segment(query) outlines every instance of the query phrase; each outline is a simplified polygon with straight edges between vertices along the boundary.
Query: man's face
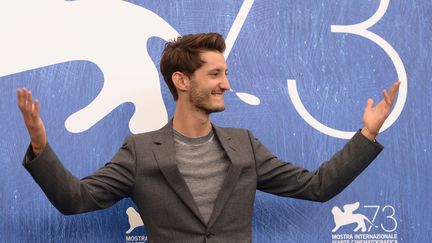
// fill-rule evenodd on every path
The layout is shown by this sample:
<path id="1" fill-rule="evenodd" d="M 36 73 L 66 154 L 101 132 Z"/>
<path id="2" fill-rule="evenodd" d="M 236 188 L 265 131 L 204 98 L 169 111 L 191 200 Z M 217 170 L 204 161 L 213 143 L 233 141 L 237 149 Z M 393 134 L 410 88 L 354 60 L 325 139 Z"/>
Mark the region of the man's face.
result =
<path id="1" fill-rule="evenodd" d="M 216 51 L 208 51 L 200 54 L 201 60 L 206 62 L 190 76 L 190 85 L 189 100 L 195 107 L 209 114 L 213 112 L 219 112 L 225 110 L 224 101 L 224 92 L 230 89 L 230 85 L 227 76 L 227 65 L 222 54 Z"/>

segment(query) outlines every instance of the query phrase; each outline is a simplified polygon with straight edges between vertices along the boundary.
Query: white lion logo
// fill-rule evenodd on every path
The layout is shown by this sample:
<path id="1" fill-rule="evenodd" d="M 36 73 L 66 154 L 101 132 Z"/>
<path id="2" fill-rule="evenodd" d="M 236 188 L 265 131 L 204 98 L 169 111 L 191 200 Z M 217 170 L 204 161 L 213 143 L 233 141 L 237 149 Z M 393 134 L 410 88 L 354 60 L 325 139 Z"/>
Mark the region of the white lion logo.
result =
<path id="1" fill-rule="evenodd" d="M 129 207 L 128 209 L 127 207 L 126 213 L 128 216 L 128 220 L 130 227 L 126 232 L 128 234 L 132 232 L 135 228 L 139 227 L 144 226 L 143 220 L 141 218 L 139 214 L 133 207 Z"/>
<path id="2" fill-rule="evenodd" d="M 64 62 L 78 60 L 86 60 L 94 63 L 102 70 L 104 77 L 104 81 L 102 89 L 95 99 L 85 107 L 68 117 L 65 124 L 67 130 L 76 133 L 85 131 L 94 125 L 118 106 L 127 102 L 133 103 L 135 107 L 135 112 L 129 123 L 129 128 L 133 133 L 144 132 L 160 128 L 167 122 L 168 117 L 161 93 L 159 74 L 147 50 L 147 40 L 152 37 L 157 37 L 168 40 L 180 35 L 175 29 L 163 19 L 152 11 L 125 1 L 113 0 L 72 1 L 56 0 L 42 0 L 36 1 L 15 0 L 11 1 L 0 1 L 0 29 L 4 38 L 0 38 L 0 77 L 28 70 Z"/>
<path id="3" fill-rule="evenodd" d="M 332 208 L 332 213 L 334 217 L 335 227 L 332 231 L 333 233 L 337 231 L 340 227 L 347 225 L 356 223 L 357 225 L 358 226 L 354 229 L 354 233 L 361 229 L 361 232 L 366 232 L 367 228 L 366 227 L 366 221 L 375 227 L 376 227 L 367 217 L 362 214 L 353 214 L 353 212 L 359 208 L 360 204 L 359 202 L 356 202 L 352 204 L 347 204 L 343 207 L 344 211 L 343 211 L 339 208 L 336 206 Z"/>

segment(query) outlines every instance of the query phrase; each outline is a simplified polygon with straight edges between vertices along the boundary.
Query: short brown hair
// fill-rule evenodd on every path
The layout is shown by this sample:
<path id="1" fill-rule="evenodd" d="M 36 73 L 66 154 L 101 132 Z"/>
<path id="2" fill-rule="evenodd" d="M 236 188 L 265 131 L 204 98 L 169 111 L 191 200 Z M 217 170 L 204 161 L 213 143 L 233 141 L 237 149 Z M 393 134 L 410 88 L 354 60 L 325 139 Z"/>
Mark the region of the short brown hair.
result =
<path id="1" fill-rule="evenodd" d="M 166 43 L 164 51 L 162 53 L 162 57 L 160 63 L 160 70 L 166 83 L 172 94 L 175 101 L 178 99 L 178 94 L 172 80 L 172 76 L 174 72 L 178 71 L 190 76 L 205 63 L 200 59 L 200 54 L 204 51 L 216 51 L 223 53 L 226 47 L 224 38 L 218 33 L 201 33 L 199 34 L 193 34 L 177 37 L 176 39 Z"/>

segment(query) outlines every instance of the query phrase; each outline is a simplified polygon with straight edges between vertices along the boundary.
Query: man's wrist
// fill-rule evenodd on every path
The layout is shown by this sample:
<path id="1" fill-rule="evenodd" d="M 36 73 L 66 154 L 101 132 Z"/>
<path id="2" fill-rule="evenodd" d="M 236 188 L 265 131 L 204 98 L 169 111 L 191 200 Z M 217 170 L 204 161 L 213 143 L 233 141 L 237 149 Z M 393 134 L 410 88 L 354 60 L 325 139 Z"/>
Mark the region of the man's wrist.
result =
<path id="1" fill-rule="evenodd" d="M 34 153 L 35 157 L 38 157 L 44 150 L 46 146 L 46 144 L 43 146 L 32 145 L 34 144 L 31 145 L 32 149 L 33 153 Z"/>
<path id="2" fill-rule="evenodd" d="M 377 133 L 374 133 L 370 131 L 370 130 L 365 127 L 364 127 L 361 129 L 361 133 L 367 138 L 371 141 L 374 142 L 377 140 L 375 139 L 377 135 Z"/>

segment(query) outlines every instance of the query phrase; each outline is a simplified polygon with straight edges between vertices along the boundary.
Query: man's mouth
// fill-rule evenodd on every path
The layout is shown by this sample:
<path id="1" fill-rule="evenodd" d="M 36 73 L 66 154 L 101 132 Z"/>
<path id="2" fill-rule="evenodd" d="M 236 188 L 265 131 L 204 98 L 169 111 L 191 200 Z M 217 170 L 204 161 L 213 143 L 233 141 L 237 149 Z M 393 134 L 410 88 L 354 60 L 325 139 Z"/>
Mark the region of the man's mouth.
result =
<path id="1" fill-rule="evenodd" d="M 217 96 L 223 96 L 224 92 L 222 91 L 214 91 L 210 94 Z"/>

